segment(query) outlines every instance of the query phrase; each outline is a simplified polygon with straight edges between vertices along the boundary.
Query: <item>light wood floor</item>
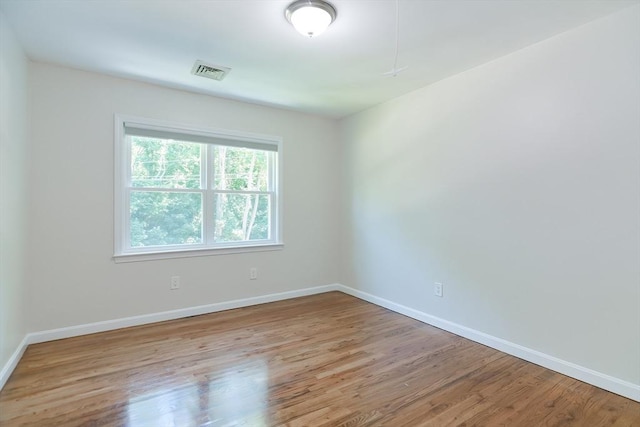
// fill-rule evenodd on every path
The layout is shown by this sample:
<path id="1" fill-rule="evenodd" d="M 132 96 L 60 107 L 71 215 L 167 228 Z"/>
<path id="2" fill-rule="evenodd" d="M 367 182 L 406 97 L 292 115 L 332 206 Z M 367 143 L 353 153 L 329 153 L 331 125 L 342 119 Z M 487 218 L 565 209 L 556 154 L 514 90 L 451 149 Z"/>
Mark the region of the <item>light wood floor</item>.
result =
<path id="1" fill-rule="evenodd" d="M 30 346 L 0 395 L 0 426 L 276 426 L 568 426 L 640 426 L 640 404 L 337 292 L 39 344 Z"/>

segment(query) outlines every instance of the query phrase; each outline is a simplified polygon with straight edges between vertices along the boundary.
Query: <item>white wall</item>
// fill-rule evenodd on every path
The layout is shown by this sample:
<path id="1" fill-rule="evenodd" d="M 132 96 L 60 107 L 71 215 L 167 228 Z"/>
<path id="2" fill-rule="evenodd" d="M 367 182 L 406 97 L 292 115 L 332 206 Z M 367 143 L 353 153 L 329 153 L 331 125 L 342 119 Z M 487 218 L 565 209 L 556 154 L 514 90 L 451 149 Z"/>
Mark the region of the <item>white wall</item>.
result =
<path id="1" fill-rule="evenodd" d="M 338 181 L 332 172 L 338 152 L 336 122 L 317 117 L 164 88 L 157 86 L 49 65 L 34 63 L 31 70 L 32 110 L 32 135 L 30 219 L 31 239 L 29 243 L 29 331 L 38 331 L 213 303 L 334 283 L 338 279 L 335 266 L 339 261 L 334 247 L 338 237 Z M 113 189 L 114 113 L 166 120 L 203 126 L 282 136 L 284 140 L 284 250 L 278 251 L 115 264 L 113 260 Z M 182 276 L 182 288 L 176 292 L 168 290 L 171 275 Z M 259 280 L 249 281 L 249 267 L 258 267 Z"/>
<path id="2" fill-rule="evenodd" d="M 636 6 L 573 30 L 343 120 L 340 131 L 346 145 L 345 168 L 347 215 L 343 283 L 368 293 L 635 384 L 640 384 L 640 87 L 640 8 Z M 433 296 L 433 282 L 444 282 L 444 299 Z"/>
<path id="3" fill-rule="evenodd" d="M 27 239 L 26 214 L 27 168 L 26 164 L 28 149 L 27 139 L 28 97 L 27 74 L 27 60 L 4 15 L 0 12 L 0 372 L 17 349 L 25 334 L 25 320 L 23 316 L 23 301 L 25 293 L 25 243 Z"/>

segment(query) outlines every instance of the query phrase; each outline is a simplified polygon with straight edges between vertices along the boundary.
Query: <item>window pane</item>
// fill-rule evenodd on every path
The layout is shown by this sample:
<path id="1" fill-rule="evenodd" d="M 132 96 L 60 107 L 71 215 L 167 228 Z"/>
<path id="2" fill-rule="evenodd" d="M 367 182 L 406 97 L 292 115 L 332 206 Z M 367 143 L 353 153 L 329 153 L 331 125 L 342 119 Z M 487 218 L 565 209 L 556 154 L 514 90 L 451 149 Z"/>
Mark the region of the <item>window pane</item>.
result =
<path id="1" fill-rule="evenodd" d="M 201 144 L 142 137 L 131 137 L 131 174 L 133 187 L 141 187 L 195 189 L 200 188 L 201 183 L 200 174 Z"/>
<path id="2" fill-rule="evenodd" d="M 202 242 L 202 197 L 200 193 L 189 193 L 132 191 L 130 201 L 130 243 L 131 247 L 198 244 Z"/>
<path id="3" fill-rule="evenodd" d="M 215 162 L 215 179 L 214 184 L 216 189 L 226 190 L 257 191 L 268 191 L 268 159 L 272 152 L 245 148 L 218 146 L 215 146 L 214 150 Z"/>
<path id="4" fill-rule="evenodd" d="M 253 240 L 262 240 L 269 239 L 269 223 L 270 199 L 268 195 L 246 194 L 217 194 L 215 200 L 215 235 L 214 237 L 216 242 L 231 242 Z"/>

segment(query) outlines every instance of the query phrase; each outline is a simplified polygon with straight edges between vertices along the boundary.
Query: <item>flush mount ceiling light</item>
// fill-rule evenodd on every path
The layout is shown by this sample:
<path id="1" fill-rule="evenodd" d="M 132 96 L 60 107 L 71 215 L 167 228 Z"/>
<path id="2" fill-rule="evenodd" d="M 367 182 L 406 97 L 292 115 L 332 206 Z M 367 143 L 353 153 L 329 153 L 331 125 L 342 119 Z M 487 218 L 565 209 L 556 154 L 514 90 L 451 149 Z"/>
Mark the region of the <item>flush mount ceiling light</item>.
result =
<path id="1" fill-rule="evenodd" d="M 285 17 L 294 27 L 297 31 L 306 36 L 313 37 L 320 34 L 336 19 L 337 13 L 336 9 L 326 1 L 320 0 L 297 0 L 289 5 L 285 11 Z"/>

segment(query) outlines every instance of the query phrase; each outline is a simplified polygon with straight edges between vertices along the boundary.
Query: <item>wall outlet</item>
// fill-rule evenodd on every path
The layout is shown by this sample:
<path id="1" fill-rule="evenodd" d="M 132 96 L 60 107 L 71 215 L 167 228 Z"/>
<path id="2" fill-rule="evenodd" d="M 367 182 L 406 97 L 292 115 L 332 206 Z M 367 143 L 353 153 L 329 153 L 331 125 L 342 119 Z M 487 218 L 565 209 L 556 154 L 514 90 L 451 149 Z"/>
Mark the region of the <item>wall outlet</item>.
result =
<path id="1" fill-rule="evenodd" d="M 438 282 L 435 282 L 434 285 L 434 295 L 438 297 L 443 297 L 443 284 Z"/>
<path id="2" fill-rule="evenodd" d="M 176 290 L 180 288 L 180 276 L 172 276 L 170 280 L 170 289 L 172 290 Z"/>
<path id="3" fill-rule="evenodd" d="M 250 280 L 256 280 L 257 278 L 257 268 L 253 267 L 254 268 L 250 268 L 250 272 L 249 276 Z"/>

